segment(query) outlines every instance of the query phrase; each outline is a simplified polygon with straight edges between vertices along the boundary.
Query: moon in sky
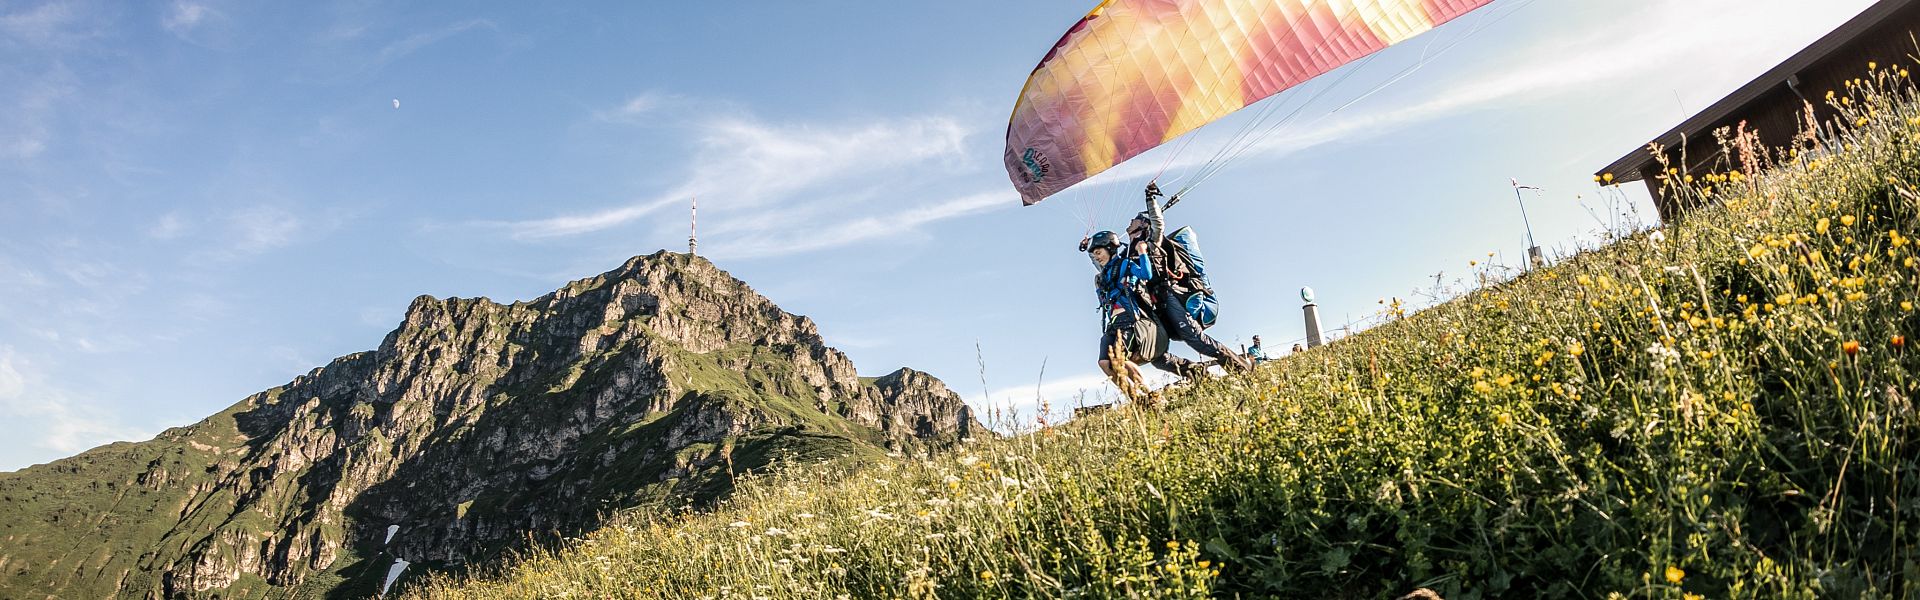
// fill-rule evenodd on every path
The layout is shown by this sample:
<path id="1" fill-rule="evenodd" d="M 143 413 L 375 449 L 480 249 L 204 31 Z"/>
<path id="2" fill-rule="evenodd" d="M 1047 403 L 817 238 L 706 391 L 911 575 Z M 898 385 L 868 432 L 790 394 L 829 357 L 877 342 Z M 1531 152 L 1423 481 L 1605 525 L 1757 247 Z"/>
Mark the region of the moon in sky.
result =
<path id="1" fill-rule="evenodd" d="M 400 108 L 400 102 L 397 98 L 392 100 L 393 108 L 397 109 Z"/>

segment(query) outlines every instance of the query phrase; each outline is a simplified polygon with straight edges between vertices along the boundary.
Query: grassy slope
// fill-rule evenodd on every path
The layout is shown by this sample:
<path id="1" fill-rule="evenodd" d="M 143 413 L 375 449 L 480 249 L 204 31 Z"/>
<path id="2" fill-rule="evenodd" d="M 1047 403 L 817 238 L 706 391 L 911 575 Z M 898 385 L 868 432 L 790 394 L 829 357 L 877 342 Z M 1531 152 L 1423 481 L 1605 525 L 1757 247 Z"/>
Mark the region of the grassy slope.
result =
<path id="1" fill-rule="evenodd" d="M 49 589 L 63 589 L 81 595 L 108 596 L 120 582 L 144 587 L 159 575 L 141 570 L 157 556 L 177 555 L 183 548 L 157 545 L 171 535 L 178 516 L 192 501 L 192 485 L 201 481 L 203 473 L 221 460 L 218 452 L 241 439 L 232 416 L 244 406 L 242 402 L 191 427 L 171 429 L 150 442 L 109 444 L 51 464 L 36 465 L 16 472 L 0 474 L 0 503 L 10 512 L 0 519 L 0 597 L 32 597 Z M 207 499 L 210 503 L 231 499 Z"/>
<path id="2" fill-rule="evenodd" d="M 1914 397 L 1916 361 L 1903 334 L 1916 331 L 1920 276 L 1907 235 L 1920 226 L 1920 115 L 1913 104 L 1860 97 L 1847 104 L 1863 122 L 1843 135 L 1848 148 L 1798 155 L 1763 177 L 1698 177 L 1698 191 L 1721 203 L 1655 235 L 1638 236 L 1237 378 L 1174 395 L 1167 411 L 1117 411 L 1019 438 L 979 442 L 943 457 L 839 474 L 803 469 L 746 483 L 718 513 L 609 527 L 557 555 L 532 557 L 491 581 L 435 581 L 413 593 L 433 597 L 829 597 L 1192 596 L 1389 597 L 1427 586 L 1448 597 L 1810 597 L 1913 596 L 1920 592 Z"/>

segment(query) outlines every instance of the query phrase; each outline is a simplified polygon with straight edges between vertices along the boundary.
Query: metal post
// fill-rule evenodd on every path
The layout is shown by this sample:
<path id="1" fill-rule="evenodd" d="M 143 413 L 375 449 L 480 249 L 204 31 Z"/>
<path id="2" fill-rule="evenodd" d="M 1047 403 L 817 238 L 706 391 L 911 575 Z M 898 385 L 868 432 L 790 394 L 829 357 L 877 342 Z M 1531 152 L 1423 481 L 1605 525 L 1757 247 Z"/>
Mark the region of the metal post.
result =
<path id="1" fill-rule="evenodd" d="M 1318 312 L 1313 293 L 1310 287 L 1302 287 L 1301 296 L 1304 303 L 1303 308 L 1305 323 L 1307 343 L 1308 348 L 1318 347 L 1323 344 L 1323 339 Z"/>
<path id="2" fill-rule="evenodd" d="M 690 226 L 689 249 L 689 255 L 697 255 L 697 196 L 692 198 L 690 210 Z"/>
<path id="3" fill-rule="evenodd" d="M 1544 259 L 1539 247 L 1536 242 L 1526 213 L 1521 190 L 1533 190 L 1539 195 L 1540 188 L 1533 186 L 1525 186 L 1518 183 L 1517 179 L 1510 179 L 1516 195 L 1516 200 L 1519 205 L 1526 231 L 1530 269 L 1544 266 Z"/>

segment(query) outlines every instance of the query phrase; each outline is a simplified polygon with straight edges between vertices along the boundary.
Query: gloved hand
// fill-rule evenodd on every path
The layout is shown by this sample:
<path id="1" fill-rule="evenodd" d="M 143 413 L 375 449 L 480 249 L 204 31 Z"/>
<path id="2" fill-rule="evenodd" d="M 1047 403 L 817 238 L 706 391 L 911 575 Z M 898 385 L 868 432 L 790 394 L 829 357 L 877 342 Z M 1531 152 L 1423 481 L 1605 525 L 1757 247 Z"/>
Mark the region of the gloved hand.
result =
<path id="1" fill-rule="evenodd" d="M 1151 201 L 1163 195 L 1156 182 L 1149 182 L 1146 187 L 1145 191 L 1147 200 Z"/>
<path id="2" fill-rule="evenodd" d="M 1083 253 L 1088 252 L 1091 239 L 1091 236 L 1086 236 L 1081 239 L 1078 244 L 1078 250 Z"/>

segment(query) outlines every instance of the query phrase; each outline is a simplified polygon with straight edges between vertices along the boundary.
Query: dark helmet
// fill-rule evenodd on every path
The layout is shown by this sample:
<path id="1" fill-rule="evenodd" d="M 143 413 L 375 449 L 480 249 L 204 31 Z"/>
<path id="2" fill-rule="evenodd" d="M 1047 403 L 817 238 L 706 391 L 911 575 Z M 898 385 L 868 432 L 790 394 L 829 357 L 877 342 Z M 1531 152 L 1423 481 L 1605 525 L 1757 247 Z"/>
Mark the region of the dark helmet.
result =
<path id="1" fill-rule="evenodd" d="M 1146 211 L 1141 211 L 1135 215 L 1128 225 L 1127 230 L 1129 235 L 1136 238 L 1141 237 L 1145 235 L 1152 221 L 1151 213 Z"/>
<path id="2" fill-rule="evenodd" d="M 1103 247 L 1108 248 L 1110 252 L 1116 252 L 1122 245 L 1117 234 L 1111 231 L 1101 231 L 1094 234 L 1090 239 L 1087 249 L 1088 253 L 1094 249 Z"/>

